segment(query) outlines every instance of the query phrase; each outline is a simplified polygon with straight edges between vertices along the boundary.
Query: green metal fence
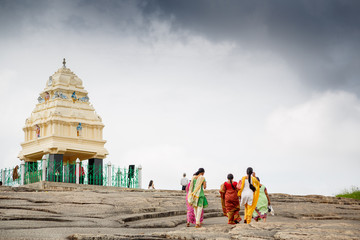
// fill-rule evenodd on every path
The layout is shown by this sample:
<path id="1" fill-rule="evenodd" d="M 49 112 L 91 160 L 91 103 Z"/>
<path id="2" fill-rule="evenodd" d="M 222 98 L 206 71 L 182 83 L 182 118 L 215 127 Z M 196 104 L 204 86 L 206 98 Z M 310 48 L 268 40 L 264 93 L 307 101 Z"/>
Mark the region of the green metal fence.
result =
<path id="1" fill-rule="evenodd" d="M 25 171 L 24 184 L 26 184 L 38 182 L 42 180 L 42 161 L 38 161 L 34 162 L 25 162 Z"/>
<path id="2" fill-rule="evenodd" d="M 69 169 L 65 169 L 65 172 L 63 162 L 44 160 L 45 161 L 46 161 L 46 179 L 47 181 L 58 182 L 67 182 L 69 181 L 65 181 L 64 173 Z M 43 166 L 43 164 L 40 165 Z M 68 174 L 67 177 L 69 177 Z M 69 180 L 69 179 L 70 178 L 66 179 Z"/>
<path id="3" fill-rule="evenodd" d="M 104 164 L 104 166 L 98 165 L 89 165 L 87 160 L 80 162 L 79 181 L 80 184 L 111 186 L 129 188 L 139 188 L 139 168 L 122 168 L 114 166 L 110 166 L 110 173 L 108 165 Z M 35 162 L 25 162 L 24 184 L 35 183 L 43 180 L 57 182 L 76 183 L 76 164 L 57 162 L 47 160 L 40 160 Z M 3 185 L 12 186 L 21 185 L 21 173 L 20 168 L 16 169 L 18 178 L 13 179 L 15 169 L 2 169 L 0 175 Z M 46 165 L 46 170 L 45 179 L 43 179 L 43 166 Z M 43 161 L 47 161 L 44 165 Z M 109 175 L 109 174 L 111 174 L 111 179 Z"/>
<path id="4" fill-rule="evenodd" d="M 106 170 L 104 173 L 104 169 L 102 166 L 92 165 L 88 165 L 87 167 L 88 171 L 87 172 L 87 176 L 88 184 L 91 185 L 102 185 L 107 182 L 105 181 L 104 180 L 104 175 L 106 174 Z"/>
<path id="5" fill-rule="evenodd" d="M 136 167 L 135 169 L 123 168 L 112 166 L 111 170 L 112 172 L 112 186 L 120 187 L 135 188 L 139 188 L 138 170 Z"/>
<path id="6" fill-rule="evenodd" d="M 5 168 L 0 171 L 0 173 L 2 185 L 11 186 L 17 186 L 21 184 L 21 178 L 20 169 L 12 168 Z M 18 178 L 14 178 L 14 171 L 16 171 L 16 172 L 15 176 L 17 173 Z"/>

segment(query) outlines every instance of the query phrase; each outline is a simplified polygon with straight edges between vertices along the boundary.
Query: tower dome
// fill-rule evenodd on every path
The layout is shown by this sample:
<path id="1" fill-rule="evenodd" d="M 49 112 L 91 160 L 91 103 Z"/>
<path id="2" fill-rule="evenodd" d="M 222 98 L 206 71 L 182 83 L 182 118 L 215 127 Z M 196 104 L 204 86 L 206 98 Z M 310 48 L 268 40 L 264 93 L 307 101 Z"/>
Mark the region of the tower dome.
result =
<path id="1" fill-rule="evenodd" d="M 90 103 L 87 91 L 84 89 L 82 80 L 67 67 L 64 58 L 63 66 L 50 76 L 43 91 L 41 91 L 38 98 L 38 102 L 31 114 L 26 120 L 23 129 L 25 136 L 25 140 L 21 145 L 22 149 L 18 156 L 21 160 L 30 161 L 36 161 L 41 159 L 44 154 L 61 156 L 61 161 L 73 163 L 78 158 L 81 160 L 93 159 L 102 160 L 109 154 L 104 147 L 106 142 L 103 138 L 103 132 L 104 125 L 100 116 L 96 113 L 94 108 Z"/>

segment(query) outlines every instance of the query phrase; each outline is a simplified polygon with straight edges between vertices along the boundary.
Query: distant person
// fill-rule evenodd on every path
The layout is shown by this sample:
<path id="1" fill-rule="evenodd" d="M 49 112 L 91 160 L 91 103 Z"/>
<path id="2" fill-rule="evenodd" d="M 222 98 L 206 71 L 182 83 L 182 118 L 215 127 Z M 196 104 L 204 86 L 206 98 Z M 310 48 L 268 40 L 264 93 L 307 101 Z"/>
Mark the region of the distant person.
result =
<path id="1" fill-rule="evenodd" d="M 223 208 L 223 212 L 228 218 L 228 224 L 236 224 L 240 222 L 242 220 L 239 214 L 240 208 L 240 204 L 238 195 L 238 191 L 236 187 L 237 186 L 237 182 L 233 182 L 233 174 L 229 173 L 227 176 L 228 181 L 223 183 L 221 186 L 220 191 L 222 202 Z"/>
<path id="2" fill-rule="evenodd" d="M 15 180 L 19 179 L 18 171 L 19 167 L 17 164 L 16 166 L 13 170 L 13 176 L 12 174 L 13 180 L 13 181 L 17 181 Z"/>
<path id="3" fill-rule="evenodd" d="M 182 187 L 182 189 L 184 192 L 186 188 L 189 182 L 189 181 L 186 177 L 186 173 L 184 173 L 183 176 L 183 178 L 182 178 L 180 183 Z"/>
<path id="4" fill-rule="evenodd" d="M 268 209 L 271 204 L 270 205 L 270 200 L 266 187 L 260 183 L 260 179 L 257 177 L 258 180 L 260 184 L 260 189 L 259 198 L 254 212 L 252 216 L 255 221 L 263 220 L 265 223 L 267 218 Z"/>
<path id="5" fill-rule="evenodd" d="M 79 181 L 80 184 L 84 184 L 85 174 L 85 172 L 83 166 L 81 166 L 81 169 Z"/>
<path id="6" fill-rule="evenodd" d="M 259 182 L 256 178 L 252 168 L 250 167 L 248 168 L 247 169 L 247 175 L 242 178 L 241 182 L 241 186 L 239 191 L 238 194 L 241 198 L 240 206 L 245 206 L 244 214 L 245 213 L 244 219 L 244 223 L 250 224 L 252 217 L 253 212 L 255 209 L 259 196 Z"/>
<path id="7" fill-rule="evenodd" d="M 148 187 L 148 189 L 155 189 L 153 180 L 150 180 Z"/>
<path id="8" fill-rule="evenodd" d="M 189 227 L 190 225 L 190 223 L 196 225 L 196 220 L 195 216 L 194 209 L 188 202 L 189 189 L 190 187 L 191 181 L 190 181 L 187 186 L 185 190 L 186 190 L 186 197 L 187 215 L 187 225 L 185 226 Z M 202 209 L 200 220 L 200 225 L 202 224 L 203 220 L 204 209 L 203 211 Z"/>
<path id="9" fill-rule="evenodd" d="M 79 178 L 79 182 L 80 184 L 84 184 L 85 174 L 85 172 L 83 166 L 80 166 Z M 77 166 L 75 169 L 75 177 L 77 173 Z"/>
<path id="10" fill-rule="evenodd" d="M 0 181 L 0 186 L 2 186 L 2 181 Z"/>
<path id="11" fill-rule="evenodd" d="M 206 189 L 206 181 L 204 175 L 205 171 L 203 168 L 199 168 L 199 169 L 194 175 L 192 178 L 191 183 L 189 187 L 188 203 L 194 208 L 194 212 L 196 221 L 196 228 L 200 228 L 201 226 L 200 221 L 202 210 L 208 206 L 208 203 L 204 193 L 204 189 Z"/>

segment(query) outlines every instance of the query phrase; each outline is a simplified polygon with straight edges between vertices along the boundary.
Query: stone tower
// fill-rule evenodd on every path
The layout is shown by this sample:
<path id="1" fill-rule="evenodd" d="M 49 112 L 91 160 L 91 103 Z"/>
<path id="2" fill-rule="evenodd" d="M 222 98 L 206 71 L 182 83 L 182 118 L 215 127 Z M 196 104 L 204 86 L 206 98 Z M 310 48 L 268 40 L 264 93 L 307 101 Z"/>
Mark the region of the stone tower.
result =
<path id="1" fill-rule="evenodd" d="M 67 67 L 64 58 L 63 66 L 48 79 L 45 87 L 38 98 L 38 102 L 30 117 L 26 119 L 25 125 L 23 128 L 25 135 L 25 140 L 21 145 L 22 149 L 19 154 L 19 158 L 28 162 L 34 162 L 41 159 L 44 154 L 49 154 L 49 168 L 55 164 L 59 166 L 74 164 L 76 159 L 85 160 L 89 159 L 89 165 L 102 165 L 103 160 L 108 153 L 104 147 L 105 141 L 102 133 L 104 125 L 100 116 L 96 114 L 94 107 L 89 102 L 88 92 L 84 89 L 82 80 Z"/>

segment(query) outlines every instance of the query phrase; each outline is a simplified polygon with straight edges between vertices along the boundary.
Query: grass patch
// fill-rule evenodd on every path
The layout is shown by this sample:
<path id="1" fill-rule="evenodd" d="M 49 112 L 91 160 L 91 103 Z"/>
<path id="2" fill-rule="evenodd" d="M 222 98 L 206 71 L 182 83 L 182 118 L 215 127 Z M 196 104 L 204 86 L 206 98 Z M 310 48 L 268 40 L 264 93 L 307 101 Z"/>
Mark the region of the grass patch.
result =
<path id="1" fill-rule="evenodd" d="M 342 197 L 355 199 L 360 200 L 360 188 L 352 186 L 351 190 L 346 190 L 346 189 L 341 193 L 336 195 L 336 197 Z"/>

